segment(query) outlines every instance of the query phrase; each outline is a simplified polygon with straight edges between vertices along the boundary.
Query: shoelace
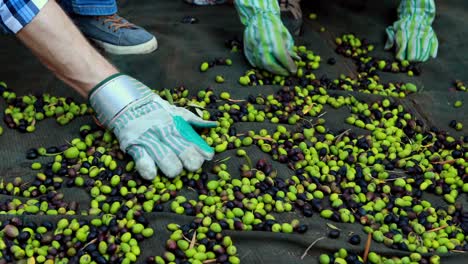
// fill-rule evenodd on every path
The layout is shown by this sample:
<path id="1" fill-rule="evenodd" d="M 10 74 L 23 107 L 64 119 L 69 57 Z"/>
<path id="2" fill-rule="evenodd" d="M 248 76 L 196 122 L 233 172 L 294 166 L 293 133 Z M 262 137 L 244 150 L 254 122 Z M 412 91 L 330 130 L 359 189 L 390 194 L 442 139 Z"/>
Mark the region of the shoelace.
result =
<path id="1" fill-rule="evenodd" d="M 111 22 L 111 23 L 108 27 L 110 30 L 113 26 L 115 32 L 121 28 L 133 28 L 136 26 L 135 25 L 127 21 L 124 22 L 123 20 L 125 20 L 123 18 L 115 14 L 107 16 L 96 16 L 95 19 L 99 21 L 102 20 L 102 23 L 103 25 L 109 22 Z"/>
<path id="2" fill-rule="evenodd" d="M 302 11 L 300 5 L 300 1 L 302 0 L 279 0 L 279 4 L 282 11 L 290 11 L 296 20 L 302 18 Z"/>

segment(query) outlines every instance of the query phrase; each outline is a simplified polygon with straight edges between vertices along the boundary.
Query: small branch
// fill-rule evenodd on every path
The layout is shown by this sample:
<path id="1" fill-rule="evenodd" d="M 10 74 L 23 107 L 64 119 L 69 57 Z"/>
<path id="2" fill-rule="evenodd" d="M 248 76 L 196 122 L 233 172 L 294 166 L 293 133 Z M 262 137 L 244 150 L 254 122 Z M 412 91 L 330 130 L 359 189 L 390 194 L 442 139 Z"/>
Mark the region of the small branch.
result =
<path id="1" fill-rule="evenodd" d="M 307 254 L 310 249 L 319 241 L 326 238 L 327 237 L 321 237 L 317 239 L 310 244 L 301 257 L 301 260 L 304 259 L 304 258 Z"/>
<path id="2" fill-rule="evenodd" d="M 369 231 L 366 243 L 366 245 L 363 257 L 363 262 L 366 263 L 370 248 L 372 239 L 372 235 Z"/>
<path id="3" fill-rule="evenodd" d="M 339 143 L 340 142 L 342 137 L 347 133 L 352 130 L 350 129 L 348 129 L 346 130 L 337 136 L 335 141 L 337 142 L 335 143 Z"/>
<path id="4" fill-rule="evenodd" d="M 318 117 L 317 115 L 317 118 L 321 118 L 323 116 L 327 114 L 327 112 L 325 112 L 321 113 Z"/>
<path id="5" fill-rule="evenodd" d="M 219 159 L 213 162 L 216 163 L 222 163 L 229 160 L 231 157 L 230 156 L 222 159 Z"/>
<path id="6" fill-rule="evenodd" d="M 269 137 L 255 136 L 252 138 L 256 139 L 260 139 L 269 141 L 273 141 L 273 138 Z"/>
<path id="7" fill-rule="evenodd" d="M 396 178 L 391 179 L 387 179 L 383 180 L 386 182 L 395 181 L 398 179 L 405 179 L 408 177 L 398 177 Z"/>
<path id="8" fill-rule="evenodd" d="M 214 263 L 218 260 L 216 259 L 208 259 L 210 260 L 206 260 L 202 262 L 203 264 Z"/>
<path id="9" fill-rule="evenodd" d="M 97 238 L 96 238 L 92 240 L 83 246 L 80 250 L 81 251 L 85 249 L 85 248 L 94 243 L 97 241 Z"/>
<path id="10" fill-rule="evenodd" d="M 236 103 L 239 102 L 245 102 L 246 100 L 241 99 L 235 100 L 237 99 L 227 99 L 227 101 Z"/>
<path id="11" fill-rule="evenodd" d="M 426 233 L 433 232 L 435 232 L 446 228 L 447 227 L 449 226 L 447 225 L 446 225 L 436 228 L 426 231 Z"/>
<path id="12" fill-rule="evenodd" d="M 184 235 L 182 235 L 184 239 L 188 242 L 191 242 L 191 239 L 190 239 Z"/>
<path id="13" fill-rule="evenodd" d="M 443 164 L 441 165 L 446 164 L 451 164 L 457 161 L 455 160 L 445 160 L 447 161 L 433 162 L 433 164 Z"/>
<path id="14" fill-rule="evenodd" d="M 405 174 L 408 172 L 402 171 L 398 171 L 390 170 L 386 170 L 386 172 L 397 174 Z M 406 177 L 400 177 L 403 178 L 408 178 Z"/>
<path id="15" fill-rule="evenodd" d="M 195 230 L 192 238 L 192 239 L 190 243 L 189 249 L 192 249 L 194 247 L 196 240 L 196 235 L 197 235 Z"/>

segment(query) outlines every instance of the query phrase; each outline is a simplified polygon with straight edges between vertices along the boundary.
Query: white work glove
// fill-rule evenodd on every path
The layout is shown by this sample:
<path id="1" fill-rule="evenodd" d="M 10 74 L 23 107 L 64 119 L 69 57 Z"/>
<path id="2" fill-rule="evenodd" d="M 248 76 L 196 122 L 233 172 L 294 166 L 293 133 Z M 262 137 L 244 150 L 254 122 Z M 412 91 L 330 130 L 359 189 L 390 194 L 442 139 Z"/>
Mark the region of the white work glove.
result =
<path id="1" fill-rule="evenodd" d="M 145 85 L 133 78 L 126 75 L 119 74 L 110 77 L 102 82 L 90 93 L 89 100 L 97 115 L 97 119 L 106 127 L 112 130 L 119 141 L 122 150 L 132 156 L 135 161 L 137 170 L 143 178 L 150 180 L 156 177 L 158 167 L 169 179 L 179 175 L 184 168 L 190 171 L 194 171 L 200 168 L 205 160 L 211 160 L 214 155 L 214 151 L 195 131 L 191 125 L 203 128 L 215 127 L 218 123 L 210 121 L 205 121 L 184 108 L 173 106 L 161 98 Z"/>

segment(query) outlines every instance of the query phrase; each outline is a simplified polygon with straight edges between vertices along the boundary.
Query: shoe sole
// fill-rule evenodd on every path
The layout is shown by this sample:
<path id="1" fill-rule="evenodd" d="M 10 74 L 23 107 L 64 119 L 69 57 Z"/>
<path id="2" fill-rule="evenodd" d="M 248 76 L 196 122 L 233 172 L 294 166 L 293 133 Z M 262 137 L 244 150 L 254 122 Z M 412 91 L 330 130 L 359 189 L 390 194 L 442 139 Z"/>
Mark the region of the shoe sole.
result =
<path id="1" fill-rule="evenodd" d="M 111 44 L 95 39 L 91 38 L 91 39 L 97 46 L 101 47 L 105 51 L 109 53 L 119 55 L 142 54 L 146 54 L 150 53 L 154 51 L 158 48 L 158 44 L 156 39 L 154 36 L 152 39 L 144 43 L 138 45 L 130 46 L 120 46 Z"/>

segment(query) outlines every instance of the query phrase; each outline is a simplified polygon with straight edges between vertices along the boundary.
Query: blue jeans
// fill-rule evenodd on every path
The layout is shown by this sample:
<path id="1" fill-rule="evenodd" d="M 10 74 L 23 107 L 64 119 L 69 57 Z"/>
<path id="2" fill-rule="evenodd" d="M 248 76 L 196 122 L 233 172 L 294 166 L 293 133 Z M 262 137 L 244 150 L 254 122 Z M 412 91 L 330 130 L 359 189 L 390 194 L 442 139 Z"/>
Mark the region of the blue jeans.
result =
<path id="1" fill-rule="evenodd" d="M 63 9 L 67 12 L 72 14 L 85 15 L 111 15 L 117 13 L 117 7 L 116 0 L 60 0 L 59 2 Z"/>
<path id="2" fill-rule="evenodd" d="M 117 13 L 117 7 L 116 0 L 58 0 L 60 4 L 65 11 L 70 14 L 87 15 L 111 15 Z M 0 35 L 8 35 L 12 33 L 10 30 L 9 31 L 0 19 Z"/>

